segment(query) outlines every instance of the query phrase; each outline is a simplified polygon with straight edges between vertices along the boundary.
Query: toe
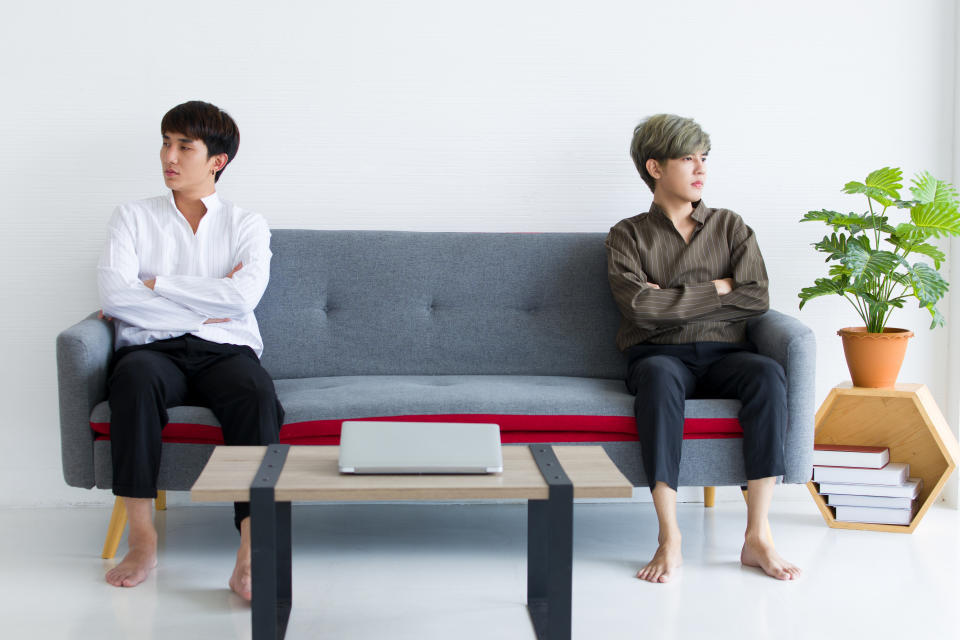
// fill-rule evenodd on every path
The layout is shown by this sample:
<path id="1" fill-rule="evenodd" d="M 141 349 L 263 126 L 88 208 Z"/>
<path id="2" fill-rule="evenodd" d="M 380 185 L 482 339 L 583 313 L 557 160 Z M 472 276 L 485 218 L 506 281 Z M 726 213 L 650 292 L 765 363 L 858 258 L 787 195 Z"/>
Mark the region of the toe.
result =
<path id="1" fill-rule="evenodd" d="M 120 568 L 116 568 L 110 572 L 107 577 L 108 582 L 114 586 L 126 586 L 124 583 L 128 577 L 128 572 L 124 569 Z"/>

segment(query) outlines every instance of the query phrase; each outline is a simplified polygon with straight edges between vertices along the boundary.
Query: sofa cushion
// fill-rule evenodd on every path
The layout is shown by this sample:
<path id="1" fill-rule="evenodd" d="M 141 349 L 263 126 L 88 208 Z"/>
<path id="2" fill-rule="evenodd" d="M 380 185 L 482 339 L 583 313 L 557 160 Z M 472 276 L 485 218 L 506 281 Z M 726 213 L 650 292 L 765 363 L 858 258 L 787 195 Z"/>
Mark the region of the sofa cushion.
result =
<path id="1" fill-rule="evenodd" d="M 500 425 L 503 442 L 611 442 L 637 439 L 632 398 L 620 380 L 550 376 L 342 376 L 275 380 L 276 390 L 286 413 L 280 441 L 295 444 L 337 444 L 343 419 L 369 419 L 464 422 L 493 422 Z M 737 416 L 741 404 L 736 400 L 694 399 L 686 402 L 684 438 L 740 437 L 742 433 Z M 162 435 L 165 442 L 223 443 L 218 422 L 208 408 L 183 406 L 169 409 L 169 422 Z M 102 436 L 109 436 L 110 412 L 108 402 L 100 402 L 91 414 L 91 428 Z"/>
<path id="2" fill-rule="evenodd" d="M 622 379 L 626 373 L 626 358 L 617 350 L 614 339 L 621 319 L 607 282 L 607 267 L 603 233 L 470 233 L 273 229 L 271 241 L 272 258 L 270 283 L 255 311 L 264 344 L 263 365 L 275 379 L 365 375 L 551 375 Z"/>

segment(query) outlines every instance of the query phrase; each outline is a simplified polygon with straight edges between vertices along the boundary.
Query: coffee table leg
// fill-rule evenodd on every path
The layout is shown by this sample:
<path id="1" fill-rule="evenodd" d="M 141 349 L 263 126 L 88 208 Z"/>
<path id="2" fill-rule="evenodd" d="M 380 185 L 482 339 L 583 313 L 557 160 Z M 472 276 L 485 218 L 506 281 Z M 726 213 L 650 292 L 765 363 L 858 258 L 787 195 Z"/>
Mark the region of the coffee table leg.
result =
<path id="1" fill-rule="evenodd" d="M 284 638 L 292 603 L 291 558 L 291 502 L 275 502 L 274 487 L 284 464 L 289 445 L 270 445 L 250 490 L 252 573 L 252 601 L 251 605 L 252 635 L 254 640 L 280 640 Z"/>
<path id="2" fill-rule="evenodd" d="M 538 640 L 567 640 L 571 639 L 573 526 L 573 486 L 548 445 L 530 445 L 542 474 L 549 485 L 549 500 L 528 500 L 528 551 L 527 600 L 529 612 Z"/>
<path id="3" fill-rule="evenodd" d="M 285 629 L 292 603 L 292 556 L 291 533 L 291 519 L 292 507 L 290 502 L 279 502 L 277 506 L 277 585 L 278 607 L 285 607 L 285 612 L 283 625 Z"/>

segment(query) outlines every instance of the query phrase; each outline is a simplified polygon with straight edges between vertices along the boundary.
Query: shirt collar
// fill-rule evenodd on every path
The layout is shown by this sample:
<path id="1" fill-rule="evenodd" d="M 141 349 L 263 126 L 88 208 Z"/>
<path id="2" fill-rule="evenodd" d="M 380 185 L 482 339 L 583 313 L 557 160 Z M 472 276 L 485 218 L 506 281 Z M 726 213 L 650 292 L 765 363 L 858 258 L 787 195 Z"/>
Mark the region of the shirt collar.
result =
<path id="1" fill-rule="evenodd" d="M 201 199 L 206 207 L 208 212 L 213 211 L 221 206 L 221 200 L 220 200 L 217 192 L 216 191 L 211 194 Z"/>
<path id="2" fill-rule="evenodd" d="M 701 200 L 694 203 L 694 209 L 690 216 L 701 226 L 709 215 L 709 209 L 701 198 Z M 650 207 L 650 213 L 657 214 L 670 222 L 670 218 L 662 208 L 654 202 Z"/>
<path id="3" fill-rule="evenodd" d="M 221 208 L 222 203 L 217 192 L 215 190 L 213 193 L 201 199 L 207 209 L 207 213 L 210 213 Z M 169 193 L 169 201 L 175 210 L 178 210 L 176 204 L 172 190 Z"/>

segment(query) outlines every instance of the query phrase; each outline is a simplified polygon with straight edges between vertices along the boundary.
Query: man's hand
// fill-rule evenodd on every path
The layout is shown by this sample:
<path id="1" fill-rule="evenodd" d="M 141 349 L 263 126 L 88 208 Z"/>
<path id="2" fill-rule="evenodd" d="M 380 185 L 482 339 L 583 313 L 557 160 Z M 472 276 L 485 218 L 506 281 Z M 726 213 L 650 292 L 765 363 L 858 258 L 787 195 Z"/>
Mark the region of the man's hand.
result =
<path id="1" fill-rule="evenodd" d="M 153 279 L 149 279 L 149 280 L 142 281 L 145 286 L 152 290 L 154 290 L 156 278 Z"/>
<path id="2" fill-rule="evenodd" d="M 106 320 L 108 322 L 112 321 L 112 317 L 109 316 L 104 314 L 102 310 L 99 310 L 97 316 L 98 319 Z"/>
<path id="3" fill-rule="evenodd" d="M 660 289 L 659 285 L 656 284 L 648 281 L 647 283 L 646 281 L 647 286 L 648 286 L 654 289 Z"/>
<path id="4" fill-rule="evenodd" d="M 210 318 L 205 320 L 203 324 L 212 324 L 229 322 L 231 320 L 228 318 Z M 225 277 L 230 278 L 243 267 L 243 263 L 239 262 Z"/>
<path id="5" fill-rule="evenodd" d="M 725 278 L 721 279 L 713 280 L 712 281 L 717 290 L 718 295 L 722 296 L 727 294 L 732 291 L 734 286 L 734 282 L 732 278 Z"/>

